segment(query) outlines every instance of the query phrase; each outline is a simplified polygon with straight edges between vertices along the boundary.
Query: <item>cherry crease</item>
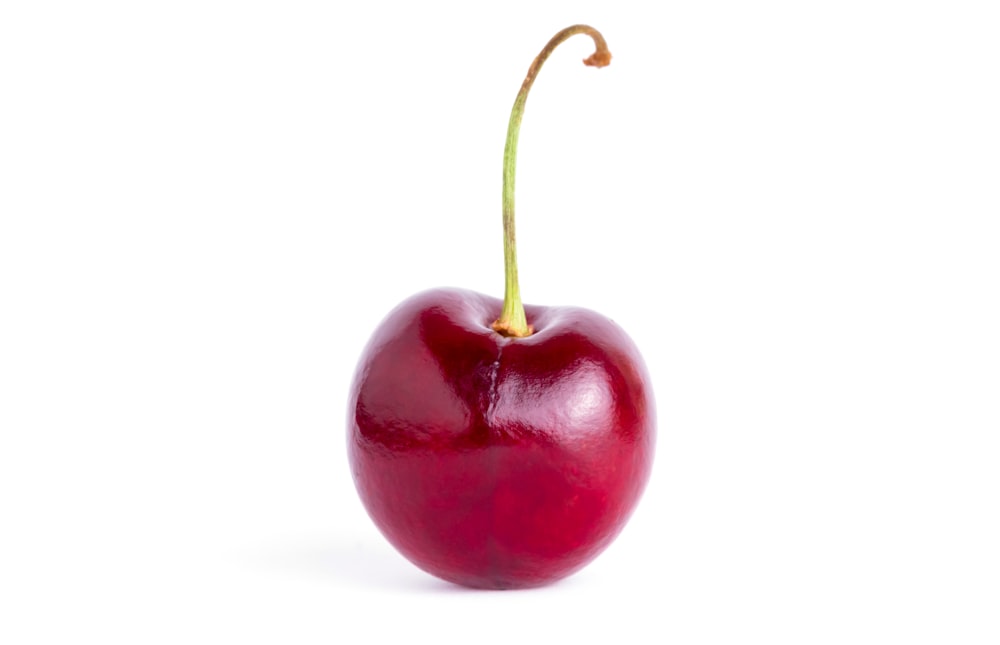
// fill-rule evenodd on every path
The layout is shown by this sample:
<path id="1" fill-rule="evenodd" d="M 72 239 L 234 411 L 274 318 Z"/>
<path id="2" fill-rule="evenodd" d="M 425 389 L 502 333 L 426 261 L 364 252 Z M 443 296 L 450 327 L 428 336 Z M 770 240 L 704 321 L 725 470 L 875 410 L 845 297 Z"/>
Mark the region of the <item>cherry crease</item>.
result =
<path id="1" fill-rule="evenodd" d="M 649 477 L 655 437 L 655 411 L 649 379 L 638 350 L 620 327 L 600 314 L 582 308 L 525 306 L 525 313 L 535 333 L 523 338 L 506 337 L 490 328 L 503 302 L 487 296 L 459 289 L 436 289 L 412 297 L 395 308 L 375 331 L 358 364 L 349 401 L 349 457 L 359 495 L 378 528 L 401 553 L 419 567 L 443 579 L 470 587 L 513 588 L 543 585 L 571 574 L 596 557 L 618 534 L 632 512 Z"/>

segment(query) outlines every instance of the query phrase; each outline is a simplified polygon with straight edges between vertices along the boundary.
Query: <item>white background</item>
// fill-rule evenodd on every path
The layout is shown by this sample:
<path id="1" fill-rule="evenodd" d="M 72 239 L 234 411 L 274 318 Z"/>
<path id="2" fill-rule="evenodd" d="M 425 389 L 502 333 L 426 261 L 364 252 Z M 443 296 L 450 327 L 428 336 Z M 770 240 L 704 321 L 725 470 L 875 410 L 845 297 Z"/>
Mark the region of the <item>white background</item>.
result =
<path id="1" fill-rule="evenodd" d="M 0 642 L 13 643 L 575 642 L 585 638 L 618 643 L 998 643 L 1000 632 L 1000 13 L 995 2 L 792 1 L 407 3 L 199 2 L 5 2 L 0 9 Z M 345 400 L 354 364 L 373 327 L 398 301 L 423 288 L 450 285 L 501 295 L 500 166 L 508 110 L 532 57 L 557 30 L 578 21 L 593 24 L 607 36 L 615 62 L 598 71 L 578 63 L 592 50 L 585 36 L 569 40 L 548 62 L 528 103 L 520 147 L 518 219 L 523 294 L 529 303 L 589 306 L 617 320 L 640 345 L 656 385 L 660 431 L 654 475 L 634 519 L 611 549 L 586 570 L 551 588 L 525 592 L 469 592 L 438 581 L 413 568 L 382 540 L 357 500 L 344 455 Z"/>

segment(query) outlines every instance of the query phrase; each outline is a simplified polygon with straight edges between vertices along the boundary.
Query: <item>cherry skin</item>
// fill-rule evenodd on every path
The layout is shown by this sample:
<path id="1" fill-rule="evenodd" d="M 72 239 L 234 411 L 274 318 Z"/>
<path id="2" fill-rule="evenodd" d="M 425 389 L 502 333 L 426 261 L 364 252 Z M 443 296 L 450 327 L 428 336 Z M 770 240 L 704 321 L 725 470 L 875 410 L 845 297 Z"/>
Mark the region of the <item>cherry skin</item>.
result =
<path id="1" fill-rule="evenodd" d="M 362 355 L 351 388 L 348 411 L 348 450 L 353 476 L 364 506 L 381 532 L 407 559 L 431 574 L 462 585 L 481 588 L 522 588 L 547 584 L 579 570 L 612 543 L 634 509 L 650 474 L 655 438 L 654 399 L 643 360 L 628 335 L 612 321 L 588 309 L 525 306 L 525 313 L 534 333 L 522 338 L 504 336 L 491 327 L 503 302 L 468 290 L 440 289 L 420 293 L 397 306 L 377 328 Z"/>

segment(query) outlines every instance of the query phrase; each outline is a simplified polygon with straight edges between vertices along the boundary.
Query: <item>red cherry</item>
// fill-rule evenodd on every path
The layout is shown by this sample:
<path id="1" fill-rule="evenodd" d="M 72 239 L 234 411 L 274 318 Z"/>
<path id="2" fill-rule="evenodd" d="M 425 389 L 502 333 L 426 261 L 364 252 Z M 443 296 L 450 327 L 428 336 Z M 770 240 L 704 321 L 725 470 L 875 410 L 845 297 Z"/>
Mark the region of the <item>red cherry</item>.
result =
<path id="1" fill-rule="evenodd" d="M 504 301 L 464 290 L 440 289 L 420 293 L 397 306 L 378 327 L 364 351 L 353 382 L 349 404 L 349 457 L 359 496 L 379 529 L 402 554 L 427 572 L 462 585 L 484 588 L 534 587 L 558 580 L 583 567 L 611 543 L 631 515 L 648 480 L 654 451 L 655 417 L 652 389 L 640 354 L 624 331 L 604 316 L 582 308 L 521 306 L 513 232 L 513 182 L 518 130 L 528 90 L 543 62 L 557 45 L 577 32 L 592 36 L 598 49 L 585 63 L 601 67 L 611 60 L 602 36 L 590 27 L 578 25 L 559 32 L 533 62 L 512 110 L 504 161 L 504 213 L 506 285 Z"/>
<path id="2" fill-rule="evenodd" d="M 586 309 L 526 307 L 534 332 L 529 338 L 505 338 L 490 327 L 502 302 L 473 292 L 441 289 L 418 294 L 398 306 L 377 329 L 362 357 L 351 392 L 349 455 L 358 491 L 370 515 L 388 540 L 417 566 L 444 579 L 471 587 L 504 588 L 539 586 L 573 573 L 600 553 L 622 529 L 638 500 L 651 470 L 655 428 L 652 392 L 642 359 L 623 330 L 607 318 Z"/>

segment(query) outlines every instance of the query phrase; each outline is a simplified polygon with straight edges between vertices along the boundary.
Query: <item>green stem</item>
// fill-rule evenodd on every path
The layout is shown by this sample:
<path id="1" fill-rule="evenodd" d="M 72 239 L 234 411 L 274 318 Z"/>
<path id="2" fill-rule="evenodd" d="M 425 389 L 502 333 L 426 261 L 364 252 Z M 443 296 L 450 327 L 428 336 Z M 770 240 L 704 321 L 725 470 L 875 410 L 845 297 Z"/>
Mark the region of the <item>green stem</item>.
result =
<path id="1" fill-rule="evenodd" d="M 611 56 L 604 38 L 597 30 L 585 25 L 575 25 L 558 32 L 540 52 L 531 65 L 516 98 L 510 115 L 504 153 L 502 207 L 504 235 L 505 293 L 503 309 L 500 317 L 492 326 L 494 330 L 506 336 L 521 337 L 529 336 L 534 330 L 527 322 L 520 294 L 517 269 L 514 216 L 515 171 L 519 130 L 528 93 L 541 67 L 556 47 L 573 35 L 586 34 L 594 40 L 596 51 L 582 62 L 589 66 L 602 67 L 610 64 Z"/>

